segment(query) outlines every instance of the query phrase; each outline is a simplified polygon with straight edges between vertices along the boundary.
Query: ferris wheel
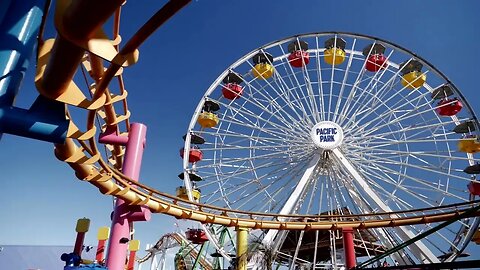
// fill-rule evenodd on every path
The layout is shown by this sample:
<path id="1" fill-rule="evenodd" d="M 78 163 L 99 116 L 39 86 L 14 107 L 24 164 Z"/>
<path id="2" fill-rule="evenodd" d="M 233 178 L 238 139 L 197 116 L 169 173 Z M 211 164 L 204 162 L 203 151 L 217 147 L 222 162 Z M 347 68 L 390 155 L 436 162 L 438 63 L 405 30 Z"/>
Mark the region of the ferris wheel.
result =
<path id="1" fill-rule="evenodd" d="M 228 67 L 207 90 L 192 116 L 181 152 L 184 172 L 180 175 L 185 184 L 177 190 L 177 195 L 207 204 L 241 211 L 287 215 L 294 214 L 300 219 L 321 215 L 337 215 L 339 220 L 354 220 L 381 219 L 380 214 L 394 212 L 393 216 L 401 217 L 407 213 L 422 216 L 428 211 L 442 213 L 442 206 L 473 201 L 480 193 L 478 155 L 480 151 L 479 124 L 474 112 L 461 92 L 436 68 L 408 50 L 384 40 L 358 34 L 330 32 L 300 35 L 273 42 L 250 52 Z M 479 223 L 477 218 L 460 220 L 393 254 L 391 258 L 403 264 L 451 261 L 461 256 L 477 231 Z M 335 232 L 295 232 L 264 230 L 261 234 L 262 244 L 275 246 L 277 253 L 293 262 L 316 264 L 328 261 L 333 264 L 342 247 Z M 359 256 L 373 256 L 406 241 L 432 228 L 436 224 L 419 224 L 406 226 L 370 229 L 356 232 L 354 242 Z M 215 234 L 209 234 L 210 238 L 215 242 Z"/>

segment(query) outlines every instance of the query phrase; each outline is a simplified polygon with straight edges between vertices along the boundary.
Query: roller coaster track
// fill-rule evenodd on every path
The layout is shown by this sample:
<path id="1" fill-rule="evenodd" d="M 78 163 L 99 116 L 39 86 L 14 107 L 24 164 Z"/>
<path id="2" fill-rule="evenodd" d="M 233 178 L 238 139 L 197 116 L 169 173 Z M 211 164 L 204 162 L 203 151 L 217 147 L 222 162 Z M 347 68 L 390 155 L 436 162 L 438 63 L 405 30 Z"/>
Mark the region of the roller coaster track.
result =
<path id="1" fill-rule="evenodd" d="M 59 33 L 58 38 L 40 42 L 37 64 L 36 85 L 39 92 L 45 96 L 86 112 L 87 116 L 86 128 L 82 131 L 67 111 L 67 117 L 71 120 L 65 144 L 55 144 L 55 156 L 72 167 L 78 178 L 97 187 L 101 193 L 123 199 L 130 204 L 147 206 L 152 212 L 166 214 L 182 219 L 188 219 L 206 223 L 255 229 L 300 230 L 325 230 L 340 229 L 345 227 L 360 228 L 391 227 L 444 221 L 454 218 L 480 203 L 476 201 L 439 207 L 398 212 L 343 216 L 334 215 L 304 216 L 246 212 L 190 202 L 159 191 L 130 179 L 120 172 L 125 147 L 118 145 L 107 145 L 110 156 L 106 161 L 101 155 L 96 141 L 98 133 L 113 132 L 120 136 L 127 136 L 130 128 L 127 97 L 122 74 L 124 69 L 138 61 L 138 47 L 160 26 L 190 1 L 186 0 L 170 1 L 147 21 L 120 50 L 120 37 L 119 33 L 120 11 L 124 0 L 93 1 L 77 1 L 71 4 L 67 1 L 58 1 L 56 12 L 56 25 Z M 113 16 L 114 27 L 112 40 L 108 40 L 100 29 L 107 19 Z M 88 88 L 81 90 L 73 80 L 73 76 L 79 67 L 84 73 Z M 102 122 L 99 132 L 95 124 L 97 118 Z M 104 61 L 111 63 L 106 69 L 103 65 Z M 116 108 L 123 108 L 122 112 L 117 112 Z M 471 216 L 480 214 L 476 212 Z"/>

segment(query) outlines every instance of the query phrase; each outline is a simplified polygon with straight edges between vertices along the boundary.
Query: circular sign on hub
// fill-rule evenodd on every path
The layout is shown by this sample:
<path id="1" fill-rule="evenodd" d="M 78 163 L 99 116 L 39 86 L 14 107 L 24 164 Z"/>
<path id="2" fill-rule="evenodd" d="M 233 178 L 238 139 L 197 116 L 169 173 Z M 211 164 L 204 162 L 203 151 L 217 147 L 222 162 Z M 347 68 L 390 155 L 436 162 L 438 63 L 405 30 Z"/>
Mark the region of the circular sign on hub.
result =
<path id="1" fill-rule="evenodd" d="M 337 148 L 342 143 L 343 139 L 343 131 L 339 125 L 333 122 L 329 121 L 323 121 L 316 124 L 312 129 L 310 133 L 312 139 L 315 145 L 319 147 L 324 149 L 331 150 Z"/>

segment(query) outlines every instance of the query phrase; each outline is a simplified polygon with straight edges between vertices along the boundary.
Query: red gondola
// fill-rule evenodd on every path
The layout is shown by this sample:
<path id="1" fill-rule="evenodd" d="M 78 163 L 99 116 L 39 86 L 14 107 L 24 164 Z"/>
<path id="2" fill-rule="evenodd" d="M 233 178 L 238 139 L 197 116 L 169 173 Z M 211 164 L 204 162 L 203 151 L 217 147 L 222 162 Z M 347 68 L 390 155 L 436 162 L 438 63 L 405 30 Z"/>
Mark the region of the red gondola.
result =
<path id="1" fill-rule="evenodd" d="M 288 60 L 291 66 L 298 68 L 303 67 L 303 66 L 308 64 L 309 62 L 309 53 L 305 51 L 298 50 L 293 52 L 288 56 Z"/>
<path id="2" fill-rule="evenodd" d="M 376 72 L 385 67 L 387 63 L 387 59 L 384 55 L 385 50 L 385 46 L 379 43 L 374 43 L 376 44 L 371 44 L 367 46 L 363 49 L 363 54 L 367 59 L 367 61 L 365 65 L 365 69 L 371 72 Z"/>
<path id="3" fill-rule="evenodd" d="M 208 238 L 204 230 L 202 229 L 188 229 L 186 232 L 186 238 L 194 244 L 202 244 L 207 241 L 208 241 Z"/>
<path id="4" fill-rule="evenodd" d="M 241 96 L 243 92 L 243 88 L 241 85 L 234 83 L 229 83 L 222 88 L 222 93 L 225 98 L 231 100 L 233 100 Z"/>
<path id="5" fill-rule="evenodd" d="M 231 100 L 238 98 L 242 95 L 243 91 L 243 87 L 240 85 L 243 81 L 243 79 L 241 75 L 232 71 L 230 71 L 222 80 L 223 84 L 222 93 L 225 98 Z"/>
<path id="6" fill-rule="evenodd" d="M 480 183 L 476 182 L 470 182 L 468 185 L 469 192 L 473 195 L 475 195 L 480 196 Z"/>
<path id="7" fill-rule="evenodd" d="M 189 162 L 191 163 L 195 163 L 203 159 L 203 154 L 201 150 L 196 148 L 191 148 L 189 152 Z M 184 148 L 180 149 L 180 155 L 183 159 L 184 157 Z"/>
<path id="8" fill-rule="evenodd" d="M 289 62 L 292 67 L 300 68 L 309 63 L 309 53 L 307 52 L 308 48 L 308 44 L 304 41 L 298 40 L 300 41 L 295 41 L 291 42 L 288 46 L 288 50 L 291 54 L 287 57 Z"/>
<path id="9" fill-rule="evenodd" d="M 387 60 L 387 58 L 382 54 L 370 54 L 368 58 L 365 67 L 366 69 L 371 72 L 376 72 L 381 69 L 385 67 Z"/>
<path id="10" fill-rule="evenodd" d="M 447 98 L 442 100 L 438 103 L 438 107 L 436 110 L 437 113 L 442 116 L 452 116 L 456 114 L 463 108 L 463 104 L 456 98 L 450 99 Z"/>

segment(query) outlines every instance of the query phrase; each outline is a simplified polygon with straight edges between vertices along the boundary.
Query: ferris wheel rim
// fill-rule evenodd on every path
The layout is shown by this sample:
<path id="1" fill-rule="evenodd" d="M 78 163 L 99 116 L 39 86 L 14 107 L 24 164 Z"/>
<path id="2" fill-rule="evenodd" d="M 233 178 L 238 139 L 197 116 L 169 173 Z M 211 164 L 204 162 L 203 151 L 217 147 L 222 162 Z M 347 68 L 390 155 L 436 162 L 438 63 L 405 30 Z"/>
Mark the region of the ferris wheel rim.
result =
<path id="1" fill-rule="evenodd" d="M 329 35 L 336 35 L 336 34 L 354 37 L 360 37 L 377 41 L 382 42 L 413 56 L 417 59 L 426 64 L 430 68 L 439 76 L 443 78 L 448 84 L 454 88 L 455 93 L 459 95 L 462 101 L 464 101 L 470 112 L 472 119 L 477 126 L 477 129 L 480 128 L 479 122 L 474 110 L 473 110 L 465 97 L 455 84 L 443 73 L 426 59 L 412 51 L 402 46 L 387 40 L 374 36 L 352 32 L 336 31 L 324 31 L 320 32 L 312 32 L 294 35 L 265 44 L 265 45 L 252 50 L 248 53 L 244 55 L 222 72 L 211 84 L 201 99 L 204 99 L 215 90 L 214 85 L 222 80 L 229 71 L 232 70 L 247 59 L 251 58 L 254 54 L 263 49 L 266 49 L 280 43 L 283 43 L 294 40 L 300 37 L 320 36 Z M 192 117 L 192 120 L 189 124 L 188 130 L 191 130 L 195 123 Z M 195 112 L 199 111 L 203 103 L 199 102 L 195 110 Z"/>
<path id="2" fill-rule="evenodd" d="M 327 31 L 323 32 L 315 32 L 296 35 L 274 41 L 251 51 L 240 58 L 219 75 L 207 90 L 198 104 L 191 119 L 185 139 L 184 156 L 186 155 L 190 149 L 190 144 L 186 143 L 191 139 L 191 134 L 196 124 L 196 120 L 201 110 L 205 100 L 209 100 L 209 96 L 224 77 L 231 71 L 240 64 L 246 61 L 258 52 L 276 45 L 297 39 L 300 37 L 307 37 L 333 35 L 343 35 L 353 37 L 358 37 L 382 42 L 411 55 L 425 64 L 437 74 L 445 80 L 449 85 L 453 87 L 453 91 L 457 94 L 466 106 L 469 112 L 470 118 L 478 128 L 480 125 L 474 111 L 466 100 L 462 93 L 458 89 L 449 79 L 434 66 L 420 56 L 417 55 L 413 52 L 403 47 L 383 39 L 371 36 L 349 32 Z M 188 160 L 184 159 L 183 163 L 185 178 L 185 182 L 188 190 L 192 189 L 189 185 L 190 182 L 187 170 L 189 164 Z"/>

